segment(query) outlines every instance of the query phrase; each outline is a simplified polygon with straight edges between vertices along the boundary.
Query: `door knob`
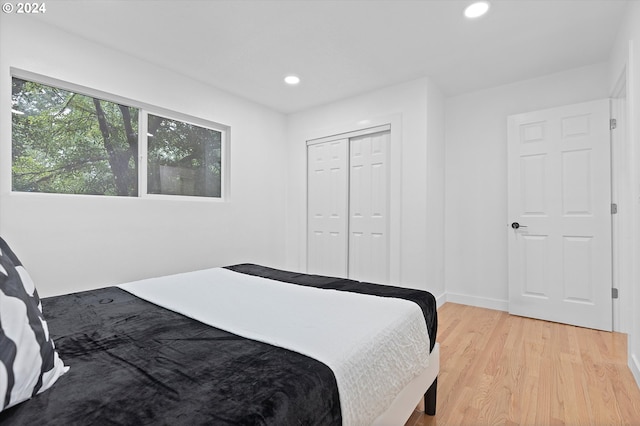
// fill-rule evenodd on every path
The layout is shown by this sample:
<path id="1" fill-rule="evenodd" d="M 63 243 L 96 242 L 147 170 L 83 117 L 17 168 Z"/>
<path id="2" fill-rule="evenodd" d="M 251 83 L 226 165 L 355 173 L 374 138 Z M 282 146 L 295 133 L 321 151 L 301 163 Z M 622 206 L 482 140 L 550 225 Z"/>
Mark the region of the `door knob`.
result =
<path id="1" fill-rule="evenodd" d="M 525 225 L 521 225 L 517 222 L 513 222 L 511 225 L 512 228 L 514 229 L 518 229 L 522 227 L 524 228 L 528 227 Z"/>

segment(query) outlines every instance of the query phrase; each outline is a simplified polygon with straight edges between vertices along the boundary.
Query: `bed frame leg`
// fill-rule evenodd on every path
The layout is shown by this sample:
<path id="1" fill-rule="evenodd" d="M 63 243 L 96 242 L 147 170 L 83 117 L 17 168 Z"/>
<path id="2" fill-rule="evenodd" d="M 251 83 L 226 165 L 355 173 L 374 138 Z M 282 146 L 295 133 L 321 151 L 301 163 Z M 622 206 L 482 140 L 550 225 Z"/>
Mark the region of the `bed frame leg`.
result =
<path id="1" fill-rule="evenodd" d="M 437 386 L 437 376 L 436 378 L 427 391 L 424 395 L 425 410 L 425 414 L 433 417 L 436 413 L 436 408 Z"/>

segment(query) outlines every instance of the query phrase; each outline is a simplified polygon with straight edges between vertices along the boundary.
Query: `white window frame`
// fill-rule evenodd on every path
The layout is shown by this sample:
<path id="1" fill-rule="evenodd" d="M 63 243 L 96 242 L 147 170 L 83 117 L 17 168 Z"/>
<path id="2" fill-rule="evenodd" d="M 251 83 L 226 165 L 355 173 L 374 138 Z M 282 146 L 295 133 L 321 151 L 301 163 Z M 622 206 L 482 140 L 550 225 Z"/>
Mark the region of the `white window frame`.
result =
<path id="1" fill-rule="evenodd" d="M 213 121 L 188 115 L 109 93 L 20 69 L 10 68 L 11 79 L 17 78 L 58 88 L 87 96 L 98 98 L 106 101 L 133 107 L 138 109 L 138 197 L 129 197 L 106 195 L 91 195 L 112 198 L 181 200 L 215 202 L 228 201 L 230 193 L 230 186 L 229 182 L 230 170 L 229 141 L 230 127 Z M 159 194 L 148 194 L 147 158 L 148 140 L 147 130 L 149 114 L 156 115 L 167 119 L 174 120 L 216 131 L 221 133 L 221 192 L 220 197 Z M 45 193 L 49 195 L 73 195 L 80 196 L 85 194 Z M 13 164 L 10 158 L 10 177 Z M 30 194 L 45 194 L 39 192 L 29 193 Z M 11 193 L 16 193 L 12 188 L 10 183 Z"/>

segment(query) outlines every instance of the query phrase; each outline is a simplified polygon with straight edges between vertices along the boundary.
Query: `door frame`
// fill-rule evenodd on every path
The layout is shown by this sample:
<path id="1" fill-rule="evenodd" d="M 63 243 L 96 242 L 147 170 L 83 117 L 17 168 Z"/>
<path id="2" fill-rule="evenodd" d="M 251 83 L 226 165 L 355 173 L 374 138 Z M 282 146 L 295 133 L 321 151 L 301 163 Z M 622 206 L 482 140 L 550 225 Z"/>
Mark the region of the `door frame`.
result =
<path id="1" fill-rule="evenodd" d="M 634 234 L 633 184 L 632 175 L 633 160 L 631 143 L 628 137 L 627 73 L 625 65 L 611 93 L 611 118 L 616 119 L 617 123 L 616 129 L 611 132 L 611 161 L 612 203 L 616 203 L 618 207 L 618 213 L 612 216 L 612 285 L 619 290 L 619 299 L 613 299 L 613 331 L 627 333 L 631 331 L 630 321 L 632 309 L 632 289 L 629 283 L 633 282 L 633 240 L 627 237 Z"/>
<path id="2" fill-rule="evenodd" d="M 307 146 L 311 144 L 375 133 L 385 126 L 390 129 L 388 169 L 389 180 L 389 282 L 398 284 L 402 282 L 401 263 L 401 237 L 402 231 L 401 224 L 402 208 L 402 114 L 399 113 L 361 120 L 355 123 L 345 123 L 321 129 L 305 138 L 305 156 L 307 150 Z M 300 233 L 304 236 L 304 244 L 299 245 L 302 249 L 301 258 L 305 271 L 308 266 L 308 190 L 308 165 L 305 159 L 305 175 L 304 232 Z"/>

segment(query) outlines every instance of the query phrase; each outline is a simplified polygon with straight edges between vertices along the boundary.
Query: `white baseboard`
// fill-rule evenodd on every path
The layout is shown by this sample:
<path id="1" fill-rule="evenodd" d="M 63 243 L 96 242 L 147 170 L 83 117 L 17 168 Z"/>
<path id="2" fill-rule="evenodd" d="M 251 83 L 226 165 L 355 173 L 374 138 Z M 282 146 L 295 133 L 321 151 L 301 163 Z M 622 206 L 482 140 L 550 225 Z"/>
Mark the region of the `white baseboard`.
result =
<path id="1" fill-rule="evenodd" d="M 508 312 L 509 308 L 507 300 L 504 300 L 459 294 L 455 293 L 447 292 L 445 297 L 445 301 L 490 309 L 504 311 Z"/>
<path id="2" fill-rule="evenodd" d="M 640 389 L 640 360 L 638 354 L 630 354 L 628 363 L 637 384 Z"/>

